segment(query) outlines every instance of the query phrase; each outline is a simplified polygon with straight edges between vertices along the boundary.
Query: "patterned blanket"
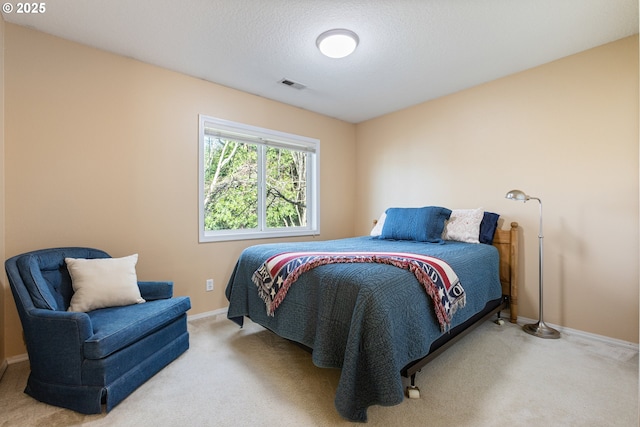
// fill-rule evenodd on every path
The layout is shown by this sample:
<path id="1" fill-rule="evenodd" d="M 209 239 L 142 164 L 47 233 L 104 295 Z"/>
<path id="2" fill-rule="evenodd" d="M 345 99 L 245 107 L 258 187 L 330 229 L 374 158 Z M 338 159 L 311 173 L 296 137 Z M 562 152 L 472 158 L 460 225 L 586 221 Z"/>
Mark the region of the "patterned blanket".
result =
<path id="1" fill-rule="evenodd" d="M 381 263 L 390 265 L 410 271 L 422 285 L 429 296 L 433 300 L 435 313 L 442 331 L 448 330 L 456 310 L 465 306 L 466 302 L 465 292 L 456 274 L 448 264 L 440 259 L 424 255 L 399 252 L 285 252 L 271 257 L 253 273 L 252 280 L 258 288 L 258 293 L 265 303 L 268 316 L 273 316 L 275 311 L 282 302 L 292 284 L 305 272 L 322 265 L 338 263 Z"/>

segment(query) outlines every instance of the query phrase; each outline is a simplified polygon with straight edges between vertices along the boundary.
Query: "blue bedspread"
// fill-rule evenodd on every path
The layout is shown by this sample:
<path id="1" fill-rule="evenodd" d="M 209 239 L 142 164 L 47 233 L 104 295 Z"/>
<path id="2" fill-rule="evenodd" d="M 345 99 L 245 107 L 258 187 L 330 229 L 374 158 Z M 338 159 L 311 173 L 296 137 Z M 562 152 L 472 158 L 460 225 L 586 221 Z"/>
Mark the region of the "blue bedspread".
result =
<path id="1" fill-rule="evenodd" d="M 382 240 L 366 236 L 339 240 L 257 245 L 243 250 L 225 290 L 229 301 L 228 318 L 242 326 L 244 316 L 285 338 L 298 342 L 313 349 L 312 358 L 316 366 L 342 369 L 334 405 L 342 416 L 353 421 L 366 421 L 368 407 L 375 404 L 388 406 L 401 403 L 404 396 L 400 371 L 407 364 L 426 355 L 432 343 L 442 334 L 429 297 L 411 272 L 385 264 L 332 264 L 318 267 L 304 274 L 291 287 L 286 298 L 273 317 L 267 315 L 264 301 L 259 296 L 251 277 L 267 258 L 278 253 L 290 251 L 363 251 L 408 252 L 437 257 L 447 262 L 457 274 L 467 294 L 466 306 L 458 310 L 452 321 L 453 328 L 484 308 L 486 302 L 499 298 L 501 294 L 498 269 L 498 253 L 495 247 L 483 244 L 471 244 L 448 241 L 443 244 Z"/>

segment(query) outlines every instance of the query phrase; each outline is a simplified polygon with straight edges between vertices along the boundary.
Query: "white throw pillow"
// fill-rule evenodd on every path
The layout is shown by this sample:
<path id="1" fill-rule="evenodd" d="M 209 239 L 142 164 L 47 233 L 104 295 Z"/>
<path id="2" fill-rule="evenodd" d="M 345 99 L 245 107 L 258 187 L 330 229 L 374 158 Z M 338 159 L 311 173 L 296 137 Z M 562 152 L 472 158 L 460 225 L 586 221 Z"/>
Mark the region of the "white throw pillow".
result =
<path id="1" fill-rule="evenodd" d="M 479 243 L 480 225 L 482 221 L 484 213 L 484 208 L 479 208 L 477 209 L 453 209 L 449 219 L 445 225 L 442 238 L 445 240 L 452 240 L 470 243 Z"/>
<path id="2" fill-rule="evenodd" d="M 370 233 L 370 236 L 375 237 L 377 237 L 381 235 L 384 224 L 386 217 L 386 211 L 381 214 L 381 215 L 373 228 Z"/>
<path id="3" fill-rule="evenodd" d="M 138 253 L 127 257 L 117 258 L 83 259 L 79 258 L 64 258 L 72 280 L 72 286 L 74 291 L 68 311 L 79 312 L 86 312 L 101 308 L 128 305 L 145 302 L 139 291 L 135 266 L 138 258 Z"/>

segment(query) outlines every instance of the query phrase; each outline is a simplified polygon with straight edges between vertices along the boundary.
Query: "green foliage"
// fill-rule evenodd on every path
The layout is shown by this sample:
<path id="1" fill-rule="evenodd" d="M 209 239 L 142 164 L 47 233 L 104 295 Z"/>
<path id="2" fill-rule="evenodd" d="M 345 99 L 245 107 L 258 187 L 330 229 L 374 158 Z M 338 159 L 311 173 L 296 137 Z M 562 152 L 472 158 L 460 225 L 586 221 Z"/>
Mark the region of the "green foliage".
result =
<path id="1" fill-rule="evenodd" d="M 205 137 L 205 193 L 204 197 L 205 215 L 205 230 L 223 230 L 250 229 L 258 227 L 258 152 L 261 147 L 252 144 L 214 137 Z M 267 227 L 288 227 L 306 225 L 306 175 L 307 155 L 298 151 L 266 147 L 266 181 L 265 186 Z"/>
<path id="2" fill-rule="evenodd" d="M 266 218 L 268 227 L 283 227 L 302 226 L 306 225 L 306 154 L 296 151 L 268 147 L 267 152 L 267 172 L 266 177 L 267 181 L 266 194 Z"/>

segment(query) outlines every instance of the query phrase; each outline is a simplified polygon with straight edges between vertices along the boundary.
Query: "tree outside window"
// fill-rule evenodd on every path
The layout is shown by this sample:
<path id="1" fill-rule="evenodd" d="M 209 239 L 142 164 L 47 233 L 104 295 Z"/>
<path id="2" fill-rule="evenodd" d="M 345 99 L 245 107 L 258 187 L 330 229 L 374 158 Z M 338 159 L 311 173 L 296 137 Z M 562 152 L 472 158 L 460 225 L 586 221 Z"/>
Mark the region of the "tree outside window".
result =
<path id="1" fill-rule="evenodd" d="M 311 139 L 201 116 L 200 178 L 201 236 L 202 241 L 318 234 L 317 219 L 317 154 L 319 142 Z"/>

